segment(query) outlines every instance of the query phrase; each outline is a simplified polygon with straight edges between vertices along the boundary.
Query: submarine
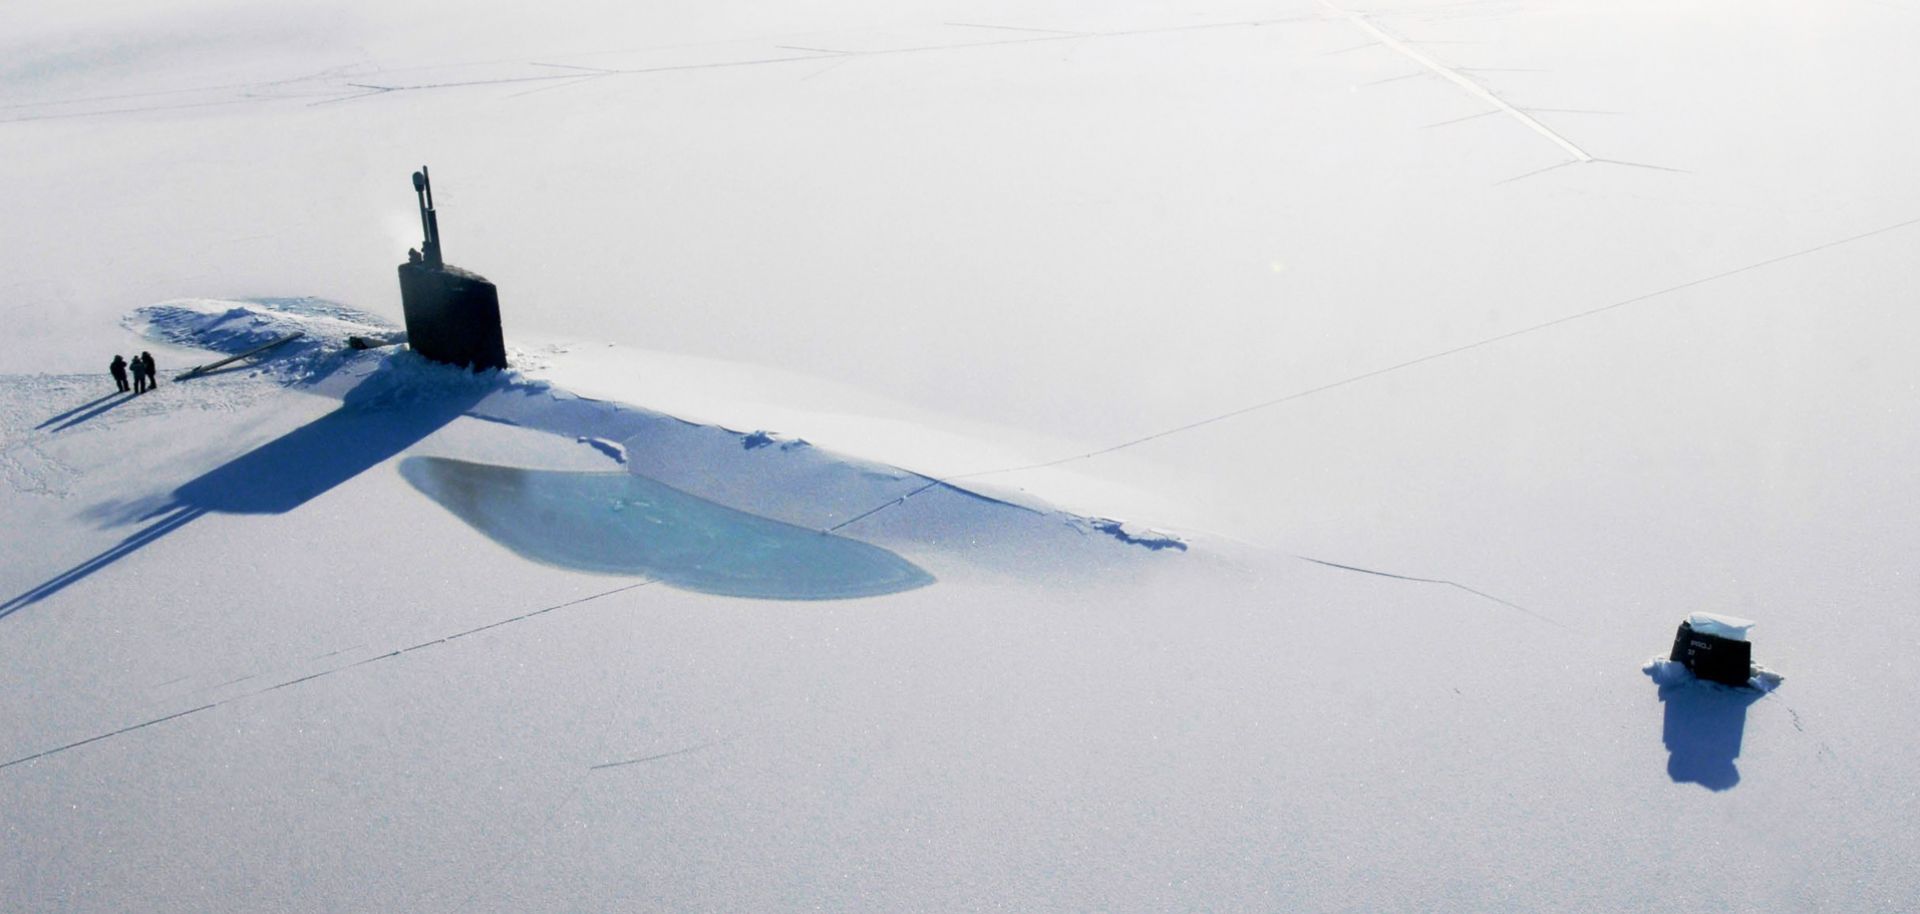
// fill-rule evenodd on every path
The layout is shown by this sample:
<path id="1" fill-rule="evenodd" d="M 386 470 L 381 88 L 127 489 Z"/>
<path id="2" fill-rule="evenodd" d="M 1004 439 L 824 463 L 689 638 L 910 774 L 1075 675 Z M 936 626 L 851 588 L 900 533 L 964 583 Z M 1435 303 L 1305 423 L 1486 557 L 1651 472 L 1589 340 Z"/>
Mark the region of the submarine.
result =
<path id="1" fill-rule="evenodd" d="M 497 288 L 482 275 L 444 263 L 428 168 L 424 165 L 412 175 L 424 236 L 421 249 L 408 251 L 408 260 L 398 267 L 404 317 L 409 343 L 414 351 L 431 360 L 463 367 L 476 372 L 507 367 Z"/>

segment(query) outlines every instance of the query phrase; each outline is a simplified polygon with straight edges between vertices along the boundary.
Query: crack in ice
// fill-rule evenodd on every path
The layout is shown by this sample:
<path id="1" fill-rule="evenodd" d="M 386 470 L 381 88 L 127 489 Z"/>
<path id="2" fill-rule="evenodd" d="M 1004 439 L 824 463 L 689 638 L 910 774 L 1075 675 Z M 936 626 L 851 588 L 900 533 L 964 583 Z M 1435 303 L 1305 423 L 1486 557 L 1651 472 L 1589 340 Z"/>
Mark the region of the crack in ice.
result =
<path id="1" fill-rule="evenodd" d="M 1443 64 L 1375 25 L 1362 14 L 1344 9 L 1327 0 L 1318 0 L 1321 6 L 1342 17 L 1377 40 L 1381 44 L 1422 66 L 1504 113 L 1527 128 L 1552 142 L 1580 162 L 1590 162 L 1596 159 L 1577 145 L 1455 68 Z"/>

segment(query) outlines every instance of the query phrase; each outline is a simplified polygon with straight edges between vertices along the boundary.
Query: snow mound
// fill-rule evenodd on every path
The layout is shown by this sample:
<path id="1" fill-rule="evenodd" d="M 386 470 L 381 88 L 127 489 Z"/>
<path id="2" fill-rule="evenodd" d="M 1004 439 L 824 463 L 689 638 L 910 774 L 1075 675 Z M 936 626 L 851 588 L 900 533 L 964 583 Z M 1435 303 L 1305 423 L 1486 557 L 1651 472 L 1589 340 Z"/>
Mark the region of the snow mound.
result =
<path id="1" fill-rule="evenodd" d="M 328 426 L 401 424 L 421 437 L 460 416 L 546 433 L 593 448 L 647 481 L 747 514 L 824 533 L 838 533 L 924 554 L 931 551 L 1005 571 L 1123 562 L 1129 546 L 1186 553 L 1189 544 L 1177 537 L 1106 516 L 1081 516 L 1044 503 L 1021 503 L 857 456 L 816 448 L 805 438 L 750 425 L 748 432 L 617 401 L 589 398 L 511 368 L 476 372 L 432 362 L 406 349 L 362 350 L 349 344 L 354 337 L 391 337 L 395 329 L 379 317 L 318 298 L 242 300 L 176 299 L 139 308 L 123 319 L 127 326 L 155 340 L 233 355 L 299 334 L 298 338 L 228 370 L 252 371 L 268 381 L 342 399 L 342 411 Z M 232 501 L 194 490 L 193 507 L 229 511 Z M 474 478 L 497 482 L 505 476 L 480 474 Z"/>
<path id="2" fill-rule="evenodd" d="M 1648 675 L 1655 683 L 1662 686 L 1675 685 L 1696 678 L 1682 663 L 1663 657 L 1655 657 L 1649 659 L 1642 667 L 1642 671 Z"/>
<path id="3" fill-rule="evenodd" d="M 314 380 L 339 367 L 341 354 L 351 337 L 392 337 L 399 329 L 378 316 L 322 299 L 304 297 L 231 300 L 197 298 L 175 299 L 138 308 L 122 320 L 127 328 L 154 341 L 229 355 L 245 352 L 298 333 L 301 337 L 262 356 L 257 366 L 288 380 Z"/>
<path id="4" fill-rule="evenodd" d="M 1688 623 L 1694 632 L 1714 636 L 1733 641 L 1748 641 L 1749 632 L 1757 623 L 1750 620 L 1706 612 L 1696 612 L 1689 615 Z"/>
<path id="5" fill-rule="evenodd" d="M 805 439 L 762 430 L 746 432 L 691 421 L 635 405 L 580 397 L 565 389 L 504 371 L 493 380 L 425 362 L 409 353 L 395 353 L 366 383 L 379 392 L 354 391 L 353 400 L 369 404 L 410 395 L 469 401 L 464 414 L 493 423 L 561 435 L 624 460 L 628 472 L 710 502 L 781 523 L 858 538 L 920 556 L 935 552 L 1002 571 L 1047 570 L 1069 565 L 1082 568 L 1125 561 L 1128 545 L 1184 551 L 1188 546 L 1176 538 L 1106 518 L 1087 518 L 1047 506 L 1014 504 L 897 467 L 811 446 Z M 437 384 L 477 385 L 476 389 L 432 393 Z M 458 451 L 435 455 L 464 460 Z M 1109 537 L 1085 536 L 1098 530 Z"/>
<path id="6" fill-rule="evenodd" d="M 1691 681 L 1701 681 L 1681 663 L 1657 656 L 1649 659 L 1641 668 L 1657 685 L 1664 687 L 1677 685 Z M 1784 682 L 1784 675 L 1755 663 L 1746 687 L 1764 693 L 1772 692 Z"/>
<path id="7" fill-rule="evenodd" d="M 373 371 L 354 379 L 354 387 L 343 395 L 347 403 L 366 408 L 394 408 L 464 397 L 477 400 L 491 393 L 544 394 L 548 389 L 546 382 L 528 381 L 511 369 L 476 371 L 432 361 L 408 350 L 375 356 Z M 342 361 L 350 361 L 361 354 L 347 349 L 337 354 Z"/>

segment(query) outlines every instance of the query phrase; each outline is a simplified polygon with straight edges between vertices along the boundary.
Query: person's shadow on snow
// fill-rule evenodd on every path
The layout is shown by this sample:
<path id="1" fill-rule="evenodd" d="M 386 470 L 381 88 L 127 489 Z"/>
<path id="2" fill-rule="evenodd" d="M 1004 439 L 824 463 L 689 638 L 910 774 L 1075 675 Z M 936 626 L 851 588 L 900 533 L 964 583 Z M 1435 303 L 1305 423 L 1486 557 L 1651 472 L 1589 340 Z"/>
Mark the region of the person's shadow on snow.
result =
<path id="1" fill-rule="evenodd" d="M 350 389 L 337 409 L 202 474 L 132 516 L 142 527 L 109 549 L 0 604 L 0 618 L 53 595 L 211 512 L 234 514 L 279 514 L 289 512 L 403 451 L 469 410 L 497 386 L 495 382 L 457 369 L 415 365 L 397 373 L 390 362 Z"/>
<path id="2" fill-rule="evenodd" d="M 1665 710 L 1662 737 L 1669 754 L 1668 774 L 1675 783 L 1696 783 L 1715 791 L 1727 790 L 1739 784 L 1740 776 L 1734 762 L 1741 752 L 1747 708 L 1762 697 L 1762 693 L 1753 689 L 1723 686 L 1690 678 L 1685 680 L 1661 685 L 1658 693 Z"/>

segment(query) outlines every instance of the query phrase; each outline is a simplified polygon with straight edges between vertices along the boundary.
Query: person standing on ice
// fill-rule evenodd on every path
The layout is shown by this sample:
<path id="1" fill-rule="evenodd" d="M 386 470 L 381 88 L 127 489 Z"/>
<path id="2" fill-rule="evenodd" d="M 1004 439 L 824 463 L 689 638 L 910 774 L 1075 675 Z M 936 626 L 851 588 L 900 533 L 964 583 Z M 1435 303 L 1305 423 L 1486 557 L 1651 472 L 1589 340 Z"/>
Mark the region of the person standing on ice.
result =
<path id="1" fill-rule="evenodd" d="M 157 370 L 154 359 L 149 352 L 143 350 L 138 360 L 143 364 L 147 382 L 147 388 L 150 390 L 157 387 Z"/>
<path id="2" fill-rule="evenodd" d="M 147 388 L 147 376 L 144 361 L 137 356 L 130 361 L 133 379 L 133 393 L 138 394 L 145 392 Z"/>
<path id="3" fill-rule="evenodd" d="M 127 363 L 120 354 L 116 354 L 109 366 L 110 373 L 115 381 L 119 392 L 128 392 L 130 388 L 127 375 Z"/>

